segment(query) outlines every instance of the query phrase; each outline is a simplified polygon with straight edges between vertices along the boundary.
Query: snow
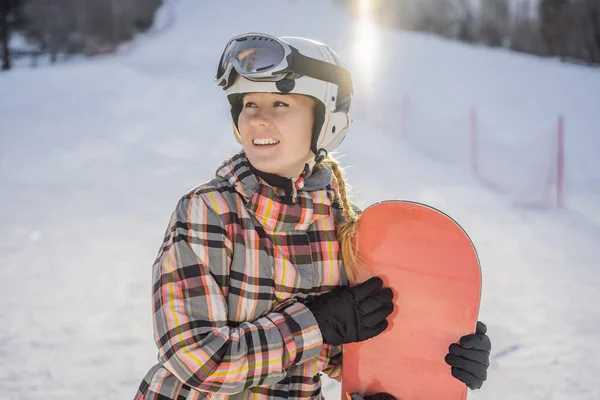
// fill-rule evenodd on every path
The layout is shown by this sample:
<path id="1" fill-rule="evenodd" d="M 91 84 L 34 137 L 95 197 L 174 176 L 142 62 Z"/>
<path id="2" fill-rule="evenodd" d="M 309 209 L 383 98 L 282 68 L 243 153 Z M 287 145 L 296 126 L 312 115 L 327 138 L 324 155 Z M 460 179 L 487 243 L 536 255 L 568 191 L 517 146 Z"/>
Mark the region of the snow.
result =
<path id="1" fill-rule="evenodd" d="M 356 201 L 361 207 L 383 199 L 398 198 L 424 202 L 445 210 L 467 230 L 478 249 L 483 271 L 483 294 L 480 318 L 486 323 L 494 347 L 488 380 L 481 390 L 470 393 L 469 399 L 599 400 L 600 352 L 600 267 L 600 158 L 595 155 L 600 148 L 600 70 L 449 41 L 427 35 L 380 29 L 352 17 L 332 2 L 267 0 L 256 3 L 179 0 L 166 3 L 161 29 L 126 46 L 120 54 L 29 68 L 26 64 L 0 76 L 0 263 L 3 278 L 0 282 L 0 399 L 132 399 L 143 376 L 156 360 L 151 321 L 151 267 L 175 202 L 188 189 L 211 178 L 220 161 L 237 150 L 222 90 L 212 82 L 220 51 L 230 36 L 248 31 L 312 37 L 330 44 L 351 67 L 356 81 L 355 123 L 339 150 Z M 535 168 L 524 171 L 519 165 L 524 149 L 553 140 L 558 114 L 566 117 L 566 208 L 523 207 L 513 193 L 492 191 L 471 173 L 464 150 L 469 109 L 477 108 L 487 142 L 520 151 L 483 154 L 495 159 L 495 176 L 536 176 Z M 420 142 L 402 140 L 400 115 L 404 96 L 410 99 L 413 132 Z M 325 385 L 326 399 L 339 399 L 339 384 L 328 380 Z"/>

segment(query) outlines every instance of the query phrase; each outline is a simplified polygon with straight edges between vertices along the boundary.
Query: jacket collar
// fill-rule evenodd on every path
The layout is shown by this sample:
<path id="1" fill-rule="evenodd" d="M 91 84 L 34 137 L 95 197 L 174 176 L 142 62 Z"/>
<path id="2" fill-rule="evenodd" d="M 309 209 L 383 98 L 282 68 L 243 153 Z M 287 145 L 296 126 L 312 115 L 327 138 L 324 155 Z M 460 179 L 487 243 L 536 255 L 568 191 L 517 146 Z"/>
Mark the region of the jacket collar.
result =
<path id="1" fill-rule="evenodd" d="M 266 180 L 254 173 L 245 153 L 241 151 L 229 159 L 225 160 L 218 169 L 216 175 L 226 180 L 243 198 L 247 208 L 267 231 L 273 232 L 280 231 L 307 230 L 311 223 L 326 217 L 330 214 L 330 208 L 335 192 L 335 186 L 332 180 L 332 171 L 330 167 L 319 165 L 313 169 L 313 173 L 306 178 L 302 189 L 294 191 L 292 202 L 286 201 L 286 189 L 268 183 Z M 278 181 L 267 178 L 272 184 Z"/>

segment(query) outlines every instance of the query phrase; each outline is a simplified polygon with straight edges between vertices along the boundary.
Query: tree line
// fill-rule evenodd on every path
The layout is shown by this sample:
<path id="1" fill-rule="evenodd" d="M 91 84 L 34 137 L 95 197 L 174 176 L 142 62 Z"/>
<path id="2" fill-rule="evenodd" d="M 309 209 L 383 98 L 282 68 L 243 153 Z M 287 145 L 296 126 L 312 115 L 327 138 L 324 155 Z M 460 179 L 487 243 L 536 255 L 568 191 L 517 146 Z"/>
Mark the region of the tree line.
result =
<path id="1" fill-rule="evenodd" d="M 431 32 L 448 38 L 497 47 L 503 47 L 522 52 L 592 65 L 600 65 L 600 0 L 371 0 L 372 15 L 378 23 L 400 29 Z M 0 54 L 3 69 L 10 69 L 12 57 L 49 53 L 51 61 L 55 61 L 58 55 L 85 54 L 91 55 L 111 51 L 120 43 L 130 40 L 136 32 L 144 31 L 152 26 L 155 12 L 162 5 L 162 0 L 0 0 Z M 10 48 L 10 36 L 16 33 L 22 35 L 34 47 L 27 50 Z M 361 5 L 360 0 L 336 0 L 358 13 Z"/>
<path id="2" fill-rule="evenodd" d="M 540 56 L 557 57 L 564 60 L 592 65 L 600 65 L 600 0 L 371 0 L 371 11 L 374 19 L 380 24 L 406 30 L 430 32 L 449 38 L 474 43 L 479 43 L 495 47 L 503 47 Z M 355 0 L 335 0 L 348 7 L 356 13 L 360 13 L 360 2 Z"/>
<path id="3" fill-rule="evenodd" d="M 144 31 L 152 26 L 156 10 L 161 6 L 163 0 L 0 0 L 0 54 L 2 58 L 2 69 L 11 68 L 11 58 L 23 55 L 25 53 L 37 54 L 48 53 L 54 62 L 60 53 L 66 56 L 74 54 L 94 54 L 111 51 L 119 44 L 132 39 L 136 32 Z M 21 34 L 30 45 L 27 50 L 10 48 L 10 37 L 15 34 Z"/>

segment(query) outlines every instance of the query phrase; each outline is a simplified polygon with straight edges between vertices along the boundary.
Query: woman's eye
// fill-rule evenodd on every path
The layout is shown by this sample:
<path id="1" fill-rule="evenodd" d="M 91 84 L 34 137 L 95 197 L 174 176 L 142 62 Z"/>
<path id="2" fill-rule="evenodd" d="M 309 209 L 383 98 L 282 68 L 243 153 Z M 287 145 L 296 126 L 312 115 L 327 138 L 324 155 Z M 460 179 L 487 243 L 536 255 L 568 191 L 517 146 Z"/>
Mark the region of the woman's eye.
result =
<path id="1" fill-rule="evenodd" d="M 277 101 L 273 103 L 275 107 L 283 106 L 284 107 L 289 107 L 289 105 L 283 102 Z M 246 104 L 245 102 L 244 108 L 253 108 L 258 106 L 255 103 L 251 102 L 247 102 Z"/>

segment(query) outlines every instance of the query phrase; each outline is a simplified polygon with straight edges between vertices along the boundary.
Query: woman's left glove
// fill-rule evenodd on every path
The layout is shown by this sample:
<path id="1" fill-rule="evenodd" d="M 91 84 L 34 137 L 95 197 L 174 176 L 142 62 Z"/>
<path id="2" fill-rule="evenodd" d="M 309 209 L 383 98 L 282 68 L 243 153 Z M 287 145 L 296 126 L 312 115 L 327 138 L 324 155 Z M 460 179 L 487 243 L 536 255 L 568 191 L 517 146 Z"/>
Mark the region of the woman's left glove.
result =
<path id="1" fill-rule="evenodd" d="M 489 365 L 489 358 L 491 350 L 491 342 L 489 338 L 486 334 L 487 329 L 484 323 L 478 321 L 475 334 L 463 336 L 460 340 L 459 344 L 450 344 L 449 351 L 445 358 L 446 363 L 452 367 L 451 370 L 453 376 L 464 383 L 472 390 L 481 388 L 482 384 L 487 378 L 487 372 Z"/>

